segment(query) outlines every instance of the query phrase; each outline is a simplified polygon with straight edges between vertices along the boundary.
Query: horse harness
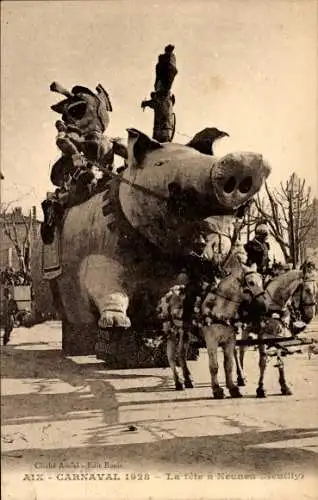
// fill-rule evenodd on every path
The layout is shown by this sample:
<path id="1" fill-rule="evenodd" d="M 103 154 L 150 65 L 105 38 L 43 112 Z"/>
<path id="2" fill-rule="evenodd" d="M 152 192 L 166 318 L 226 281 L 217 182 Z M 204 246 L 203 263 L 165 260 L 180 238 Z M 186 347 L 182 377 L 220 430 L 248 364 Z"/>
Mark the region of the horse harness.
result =
<path id="1" fill-rule="evenodd" d="M 238 318 L 225 318 L 209 313 L 204 315 L 204 323 L 222 324 L 226 326 L 231 326 L 237 328 Z M 241 305 L 242 300 L 236 300 L 232 297 L 223 294 L 218 291 L 219 285 L 213 289 L 211 285 L 202 301 L 203 302 L 209 293 L 213 294 L 213 295 L 222 299 L 236 304 Z M 252 299 L 256 299 L 264 295 L 264 290 L 255 295 L 252 294 L 251 290 L 247 287 L 246 282 L 246 276 L 250 274 L 254 274 L 254 271 L 248 271 L 244 276 L 243 280 L 237 277 L 235 278 L 239 283 L 240 286 L 243 287 L 243 294 L 249 294 Z"/>

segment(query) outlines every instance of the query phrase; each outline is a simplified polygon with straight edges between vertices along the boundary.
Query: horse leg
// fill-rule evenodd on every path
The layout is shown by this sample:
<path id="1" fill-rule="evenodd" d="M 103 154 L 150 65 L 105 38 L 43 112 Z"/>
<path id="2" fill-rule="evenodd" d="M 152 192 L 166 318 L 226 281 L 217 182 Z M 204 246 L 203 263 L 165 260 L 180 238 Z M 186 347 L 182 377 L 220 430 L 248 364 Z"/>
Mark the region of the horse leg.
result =
<path id="1" fill-rule="evenodd" d="M 265 345 L 260 343 L 259 347 L 259 366 L 260 372 L 258 386 L 256 392 L 256 397 L 261 398 L 267 397 L 266 396 L 266 395 L 263 384 L 264 380 L 264 376 L 266 368 L 267 362 L 267 357 L 265 349 Z M 261 342 L 263 337 L 259 336 L 259 337 L 259 341 Z"/>
<path id="2" fill-rule="evenodd" d="M 179 363 L 183 373 L 184 383 L 185 388 L 193 388 L 193 384 L 191 378 L 191 374 L 188 367 L 187 362 L 187 355 L 189 344 L 189 336 L 187 332 L 182 332 L 180 335 L 178 350 Z"/>
<path id="3" fill-rule="evenodd" d="M 279 382 L 281 389 L 282 396 L 283 395 L 292 395 L 292 391 L 291 390 L 288 386 L 286 382 L 284 368 L 284 363 L 281 357 L 279 352 L 277 356 L 277 361 L 276 365 L 278 369 L 279 375 Z"/>
<path id="4" fill-rule="evenodd" d="M 224 399 L 224 391 L 220 386 L 218 380 L 218 363 L 217 354 L 218 340 L 217 329 L 216 325 L 212 326 L 203 328 L 203 332 L 206 344 L 209 360 L 209 368 L 211 376 L 211 384 L 213 396 L 216 399 Z"/>
<path id="5" fill-rule="evenodd" d="M 179 379 L 177 370 L 176 357 L 176 346 L 177 342 L 175 334 L 171 332 L 167 340 L 167 356 L 168 360 L 173 376 L 176 390 L 182 390 L 183 386 Z"/>
<path id="6" fill-rule="evenodd" d="M 238 354 L 238 348 L 235 347 L 234 350 L 234 358 L 236 367 L 237 379 L 237 385 L 240 386 L 245 386 L 245 382 L 244 378 L 243 367 L 241 363 L 240 356 L 240 351 Z M 241 348 L 240 346 L 239 350 Z"/>
<path id="7" fill-rule="evenodd" d="M 240 346 L 239 349 L 239 359 L 242 370 L 244 369 L 244 362 L 245 350 L 245 346 Z"/>
<path id="8" fill-rule="evenodd" d="M 242 385 L 245 385 L 246 383 L 246 378 L 244 375 L 244 360 L 246 349 L 246 347 L 244 346 L 240 346 L 239 349 L 239 357 L 240 365 L 242 372 L 243 381 Z"/>
<path id="9" fill-rule="evenodd" d="M 240 371 L 240 375 L 238 372 L 238 376 L 237 380 L 238 386 L 245 386 L 246 384 L 246 378 L 244 375 L 244 358 L 246 350 L 246 346 L 242 345 L 239 348 L 239 355 Z M 249 335 L 247 328 L 244 328 L 242 334 L 242 340 L 247 340 Z"/>
<path id="10" fill-rule="evenodd" d="M 236 350 L 235 347 L 235 337 L 228 342 L 223 345 L 224 361 L 224 368 L 226 383 L 228 389 L 231 397 L 235 398 L 242 397 L 238 387 L 234 384 L 233 379 L 233 357 L 235 357 Z"/>

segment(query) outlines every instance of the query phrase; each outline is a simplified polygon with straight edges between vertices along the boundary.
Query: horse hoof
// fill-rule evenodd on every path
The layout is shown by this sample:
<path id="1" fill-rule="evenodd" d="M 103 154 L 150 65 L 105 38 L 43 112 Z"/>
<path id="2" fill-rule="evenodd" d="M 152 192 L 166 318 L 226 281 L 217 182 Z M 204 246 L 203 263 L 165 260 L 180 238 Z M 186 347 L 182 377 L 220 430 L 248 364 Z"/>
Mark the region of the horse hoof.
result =
<path id="1" fill-rule="evenodd" d="M 185 380 L 184 383 L 185 388 L 190 389 L 194 387 L 192 381 L 190 380 Z"/>
<path id="2" fill-rule="evenodd" d="M 237 380 L 237 386 L 242 387 L 246 385 L 245 380 L 242 378 L 238 377 Z"/>
<path id="3" fill-rule="evenodd" d="M 263 388 L 257 388 L 256 393 L 256 397 L 259 398 L 265 398 L 266 396 L 266 394 Z"/>
<path id="4" fill-rule="evenodd" d="M 242 396 L 242 395 L 239 390 L 237 386 L 235 386 L 230 389 L 229 388 L 230 396 L 233 398 L 241 398 Z"/>
<path id="5" fill-rule="evenodd" d="M 213 398 L 216 399 L 224 399 L 224 392 L 222 388 L 218 388 L 213 391 Z"/>
<path id="6" fill-rule="evenodd" d="M 175 385 L 175 390 L 179 391 L 183 390 L 183 386 L 181 382 L 176 382 Z"/>
<path id="7" fill-rule="evenodd" d="M 283 387 L 285 388 L 281 388 L 281 394 L 287 396 L 288 396 L 293 394 L 289 387 Z"/>

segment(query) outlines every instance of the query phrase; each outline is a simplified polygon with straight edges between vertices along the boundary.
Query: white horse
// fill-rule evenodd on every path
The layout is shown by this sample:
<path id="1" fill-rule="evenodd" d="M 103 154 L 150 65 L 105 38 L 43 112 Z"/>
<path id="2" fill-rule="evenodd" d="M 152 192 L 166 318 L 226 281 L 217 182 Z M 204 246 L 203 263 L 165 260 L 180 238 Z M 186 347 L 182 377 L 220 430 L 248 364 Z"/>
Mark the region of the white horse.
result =
<path id="1" fill-rule="evenodd" d="M 209 290 L 201 304 L 199 318 L 199 330 L 204 339 L 208 351 L 212 390 L 214 398 L 219 399 L 224 398 L 224 390 L 220 387 L 217 376 L 218 372 L 217 349 L 221 344 L 224 354 L 224 368 L 227 387 L 231 397 L 241 397 L 238 387 L 233 382 L 233 363 L 236 335 L 234 322 L 237 317 L 239 307 L 242 301 L 246 296 L 246 290 L 253 299 L 261 300 L 264 291 L 262 277 L 257 271 L 255 266 L 249 267 L 238 261 L 236 266 L 232 269 L 232 273 L 221 280 L 214 290 Z M 178 375 L 176 358 L 177 352 L 184 379 L 184 387 L 189 388 L 193 387 L 190 372 L 186 362 L 189 339 L 189 333 L 184 331 L 182 319 L 183 311 L 184 287 L 174 287 L 160 302 L 158 308 L 159 317 L 163 320 L 163 328 L 167 336 L 167 356 L 174 380 L 176 390 L 182 390 L 183 386 Z"/>
<path id="2" fill-rule="evenodd" d="M 307 273 L 306 269 L 301 270 L 291 270 L 276 277 L 269 281 L 265 287 L 264 298 L 266 305 L 266 315 L 261 321 L 257 321 L 243 331 L 242 339 L 246 339 L 251 331 L 257 335 L 259 343 L 259 363 L 260 373 L 256 395 L 260 398 L 266 397 L 264 386 L 264 378 L 267 362 L 266 346 L 263 342 L 265 337 L 276 337 L 280 335 L 284 329 L 290 328 L 289 323 L 288 304 L 292 302 L 294 306 L 299 310 L 301 320 L 307 324 L 311 321 L 315 314 L 316 302 L 316 287 L 315 278 L 312 273 Z M 292 393 L 286 382 L 284 368 L 284 364 L 278 352 L 277 362 L 276 366 L 279 372 L 279 382 L 282 395 L 291 395 Z M 245 347 L 241 346 L 239 349 L 239 359 L 236 352 L 235 357 L 238 379 L 238 386 L 245 385 L 244 380 L 243 371 Z"/>

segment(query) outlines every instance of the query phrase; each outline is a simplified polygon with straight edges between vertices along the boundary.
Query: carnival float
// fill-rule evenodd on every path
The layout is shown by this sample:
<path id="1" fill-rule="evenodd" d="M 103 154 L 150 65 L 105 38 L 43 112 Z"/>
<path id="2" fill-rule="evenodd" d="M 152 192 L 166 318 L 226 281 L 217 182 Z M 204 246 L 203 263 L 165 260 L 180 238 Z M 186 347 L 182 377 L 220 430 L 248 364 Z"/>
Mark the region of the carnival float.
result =
<path id="1" fill-rule="evenodd" d="M 108 137 L 106 133 L 113 107 L 108 93 L 100 83 L 95 92 L 79 84 L 68 90 L 54 81 L 49 90 L 64 97 L 50 108 L 58 114 L 56 143 L 62 156 L 52 166 L 51 180 L 56 188 L 43 202 L 44 221 L 41 229 L 42 247 L 42 277 L 49 283 L 54 301 L 62 320 L 62 348 L 66 355 L 82 355 L 95 354 L 110 366 L 122 367 L 153 366 L 162 363 L 162 355 L 157 355 L 161 337 L 161 327 L 156 316 L 156 308 L 160 299 L 178 280 L 188 260 L 202 257 L 193 249 L 193 243 L 202 233 L 209 240 L 210 260 L 216 265 L 221 266 L 230 251 L 231 239 L 227 229 L 237 217 L 242 217 L 245 208 L 259 191 L 271 170 L 261 154 L 250 152 L 235 152 L 218 157 L 213 154 L 213 142 L 229 134 L 212 127 L 203 128 L 186 145 L 173 142 L 176 124 L 172 86 L 177 73 L 176 59 L 173 45 L 168 45 L 158 59 L 154 89 L 149 98 L 141 103 L 142 110 L 148 107 L 155 113 L 152 138 L 127 123 L 127 141 Z M 114 168 L 114 154 L 122 158 L 122 167 Z"/>

